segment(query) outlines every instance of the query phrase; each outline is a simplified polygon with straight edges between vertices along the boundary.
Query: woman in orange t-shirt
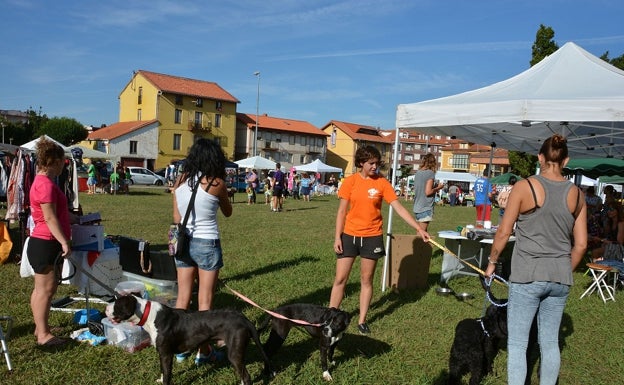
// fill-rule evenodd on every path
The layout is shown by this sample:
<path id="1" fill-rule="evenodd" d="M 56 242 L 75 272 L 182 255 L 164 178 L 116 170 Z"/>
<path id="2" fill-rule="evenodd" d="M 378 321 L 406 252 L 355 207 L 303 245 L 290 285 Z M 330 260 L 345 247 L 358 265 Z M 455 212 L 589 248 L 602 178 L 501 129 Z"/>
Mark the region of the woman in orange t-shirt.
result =
<path id="1" fill-rule="evenodd" d="M 357 150 L 355 156 L 355 163 L 360 171 L 346 178 L 337 193 L 340 201 L 336 219 L 334 250 L 337 255 L 336 274 L 330 297 L 330 307 L 339 308 L 343 298 L 346 284 L 356 257 L 361 256 L 360 275 L 361 279 L 360 306 L 358 329 L 361 334 L 369 334 L 370 330 L 366 322 L 366 317 L 372 297 L 374 273 L 377 260 L 385 255 L 382 233 L 383 218 L 381 214 L 382 200 L 386 201 L 407 223 L 415 229 L 426 242 L 430 239 L 428 233 L 422 229 L 407 209 L 401 205 L 389 181 L 378 174 L 378 170 L 381 157 L 379 150 L 372 146 L 366 146 Z"/>

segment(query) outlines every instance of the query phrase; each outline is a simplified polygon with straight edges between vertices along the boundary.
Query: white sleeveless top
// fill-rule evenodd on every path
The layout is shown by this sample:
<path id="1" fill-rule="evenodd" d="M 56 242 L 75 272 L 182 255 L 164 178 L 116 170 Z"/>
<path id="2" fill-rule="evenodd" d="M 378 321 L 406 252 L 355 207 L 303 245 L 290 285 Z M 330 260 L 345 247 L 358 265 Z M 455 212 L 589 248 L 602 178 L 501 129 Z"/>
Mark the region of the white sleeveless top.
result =
<path id="1" fill-rule="evenodd" d="M 192 238 L 215 239 L 220 238 L 217 220 L 217 212 L 219 208 L 219 198 L 203 190 L 201 184 L 196 194 L 194 206 L 191 212 L 186 226 Z M 188 186 L 187 180 L 174 190 L 178 209 L 181 215 L 181 222 L 183 221 L 192 193 L 192 189 Z"/>

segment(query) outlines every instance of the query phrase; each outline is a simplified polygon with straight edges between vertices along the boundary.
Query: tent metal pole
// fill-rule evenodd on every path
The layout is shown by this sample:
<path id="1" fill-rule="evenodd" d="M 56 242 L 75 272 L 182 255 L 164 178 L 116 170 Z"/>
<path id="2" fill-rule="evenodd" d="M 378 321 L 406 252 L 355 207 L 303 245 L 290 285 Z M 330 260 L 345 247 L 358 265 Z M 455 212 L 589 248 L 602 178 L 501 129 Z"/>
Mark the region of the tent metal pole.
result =
<path id="1" fill-rule="evenodd" d="M 382 292 L 385 292 L 388 275 L 389 261 L 389 254 L 391 251 L 392 229 L 393 212 L 393 208 L 389 205 L 388 214 L 388 221 L 386 241 L 384 263 L 383 270 L 381 286 L 382 288 Z M 396 189 L 396 177 L 398 162 L 399 136 L 399 130 L 398 125 L 395 131 L 395 141 L 393 154 L 392 177 L 391 183 L 394 189 Z"/>

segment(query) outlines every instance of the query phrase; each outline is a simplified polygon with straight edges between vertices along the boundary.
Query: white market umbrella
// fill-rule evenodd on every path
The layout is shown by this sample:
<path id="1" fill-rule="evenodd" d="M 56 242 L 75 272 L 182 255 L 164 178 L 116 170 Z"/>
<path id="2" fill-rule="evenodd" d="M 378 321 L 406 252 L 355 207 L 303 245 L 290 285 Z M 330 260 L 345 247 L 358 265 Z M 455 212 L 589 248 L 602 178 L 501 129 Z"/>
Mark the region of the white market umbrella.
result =
<path id="1" fill-rule="evenodd" d="M 308 172 L 321 173 L 330 172 L 341 173 L 342 169 L 337 167 L 331 166 L 324 163 L 321 160 L 317 159 L 310 163 L 298 166 L 294 166 L 297 172 L 305 171 Z"/>
<path id="2" fill-rule="evenodd" d="M 263 169 L 274 169 L 276 166 L 276 162 L 270 160 L 259 156 L 252 157 L 236 161 L 235 162 L 238 166 L 242 168 Z"/>

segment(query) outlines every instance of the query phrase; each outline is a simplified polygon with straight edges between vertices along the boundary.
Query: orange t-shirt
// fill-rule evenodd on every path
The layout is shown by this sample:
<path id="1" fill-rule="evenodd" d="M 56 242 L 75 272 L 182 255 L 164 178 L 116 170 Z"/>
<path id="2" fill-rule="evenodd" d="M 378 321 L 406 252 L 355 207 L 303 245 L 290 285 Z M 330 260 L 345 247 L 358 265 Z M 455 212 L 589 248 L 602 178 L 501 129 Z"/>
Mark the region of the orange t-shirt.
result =
<path id="1" fill-rule="evenodd" d="M 389 181 L 382 177 L 371 178 L 365 179 L 358 173 L 345 178 L 338 192 L 338 198 L 349 200 L 350 206 L 346 216 L 345 226 L 343 232 L 352 236 L 365 237 L 381 235 L 383 231 L 381 226 L 383 225 L 381 212 L 382 198 L 389 204 L 395 200 L 398 199 Z"/>

